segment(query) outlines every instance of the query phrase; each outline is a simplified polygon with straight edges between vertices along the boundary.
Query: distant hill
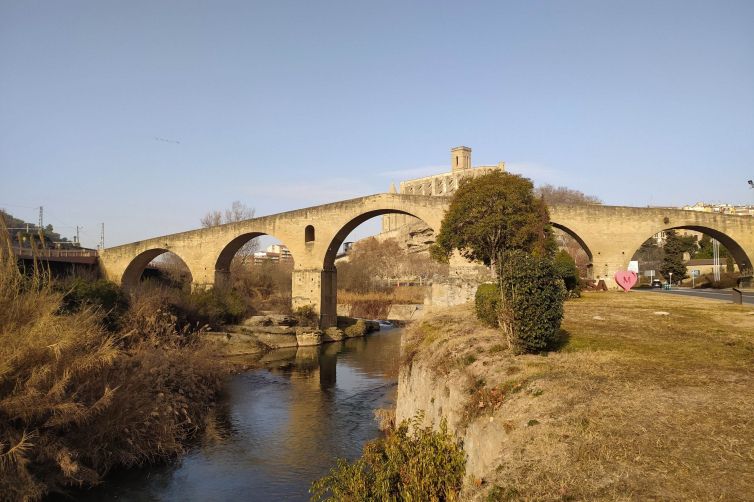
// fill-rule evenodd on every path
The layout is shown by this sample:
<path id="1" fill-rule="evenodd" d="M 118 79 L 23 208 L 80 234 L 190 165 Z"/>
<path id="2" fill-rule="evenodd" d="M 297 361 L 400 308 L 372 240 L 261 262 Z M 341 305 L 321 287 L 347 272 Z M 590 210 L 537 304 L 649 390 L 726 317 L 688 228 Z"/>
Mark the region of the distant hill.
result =
<path id="1" fill-rule="evenodd" d="M 75 244 L 65 237 L 54 231 L 52 225 L 48 225 L 41 229 L 35 224 L 20 219 L 15 217 L 3 209 L 0 209 L 0 216 L 4 221 L 5 226 L 8 230 L 13 243 L 25 247 L 30 247 L 32 242 L 39 241 L 40 229 L 46 246 L 52 246 L 59 243 L 66 247 L 73 247 Z"/>

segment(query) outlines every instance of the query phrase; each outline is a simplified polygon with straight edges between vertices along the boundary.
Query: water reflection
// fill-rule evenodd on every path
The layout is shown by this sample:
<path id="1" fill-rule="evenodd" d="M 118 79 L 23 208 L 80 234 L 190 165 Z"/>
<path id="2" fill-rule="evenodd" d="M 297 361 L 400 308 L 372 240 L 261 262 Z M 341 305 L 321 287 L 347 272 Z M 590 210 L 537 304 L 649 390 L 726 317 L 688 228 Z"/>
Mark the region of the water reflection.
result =
<path id="1" fill-rule="evenodd" d="M 86 494 L 89 500 L 177 501 L 236 500 L 308 500 L 308 489 L 312 481 L 326 473 L 338 457 L 354 458 L 358 456 L 364 443 L 378 435 L 372 410 L 392 404 L 397 377 L 400 330 L 393 330 L 366 337 L 323 346 L 279 350 L 267 354 L 257 362 L 264 368 L 234 376 L 228 383 L 226 408 L 231 432 L 228 439 L 216 445 L 196 449 L 174 465 L 131 471 L 108 481 L 106 485 Z"/>

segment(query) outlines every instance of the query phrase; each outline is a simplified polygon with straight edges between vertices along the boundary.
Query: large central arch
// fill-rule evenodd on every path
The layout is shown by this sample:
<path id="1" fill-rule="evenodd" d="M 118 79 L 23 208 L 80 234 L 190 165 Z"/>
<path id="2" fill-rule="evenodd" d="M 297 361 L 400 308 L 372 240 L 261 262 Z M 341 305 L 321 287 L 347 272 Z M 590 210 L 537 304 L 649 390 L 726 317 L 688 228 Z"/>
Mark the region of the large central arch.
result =
<path id="1" fill-rule="evenodd" d="M 372 210 L 359 214 L 348 221 L 335 233 L 328 244 L 322 265 L 321 297 L 320 302 L 320 323 L 323 328 L 337 326 L 337 269 L 335 265 L 335 259 L 338 251 L 348 235 L 360 225 L 373 218 L 387 214 L 400 214 L 410 216 L 421 221 L 436 234 L 438 229 L 419 215 L 418 211 L 404 210 L 393 208 L 383 208 Z"/>

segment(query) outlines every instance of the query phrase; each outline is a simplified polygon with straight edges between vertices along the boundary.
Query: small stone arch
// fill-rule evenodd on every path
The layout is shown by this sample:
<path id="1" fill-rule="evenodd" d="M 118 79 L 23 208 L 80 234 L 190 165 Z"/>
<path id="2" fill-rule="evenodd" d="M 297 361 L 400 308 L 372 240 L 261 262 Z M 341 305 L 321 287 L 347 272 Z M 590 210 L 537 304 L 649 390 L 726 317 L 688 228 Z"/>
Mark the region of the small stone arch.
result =
<path id="1" fill-rule="evenodd" d="M 313 243 L 315 240 L 315 230 L 314 226 L 310 224 L 305 227 L 304 237 L 305 243 Z"/>
<path id="2" fill-rule="evenodd" d="M 164 248 L 155 248 L 142 252 L 132 259 L 124 271 L 121 280 L 122 287 L 127 290 L 131 290 L 138 286 L 144 271 L 149 263 L 162 254 L 170 252 L 178 258 L 186 267 L 189 270 L 190 280 L 193 281 L 193 276 L 185 260 L 171 250 Z"/>
<path id="3" fill-rule="evenodd" d="M 248 232 L 237 236 L 227 243 L 220 252 L 215 263 L 215 287 L 221 287 L 227 284 L 230 277 L 230 270 L 232 261 L 237 252 L 248 242 L 252 239 L 266 235 L 273 237 L 279 240 L 281 244 L 285 244 L 284 241 L 271 234 L 263 232 Z M 295 262 L 296 257 L 292 254 L 291 256 Z M 290 247 L 286 245 L 291 253 L 293 252 Z"/>

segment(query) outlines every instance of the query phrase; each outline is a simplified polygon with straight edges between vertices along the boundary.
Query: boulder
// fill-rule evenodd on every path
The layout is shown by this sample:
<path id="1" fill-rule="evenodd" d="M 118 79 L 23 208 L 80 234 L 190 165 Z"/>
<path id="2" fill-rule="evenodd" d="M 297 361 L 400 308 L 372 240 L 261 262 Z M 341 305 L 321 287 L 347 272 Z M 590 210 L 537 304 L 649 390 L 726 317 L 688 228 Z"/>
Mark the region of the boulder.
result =
<path id="1" fill-rule="evenodd" d="M 262 327 L 277 326 L 284 326 L 291 327 L 297 325 L 297 319 L 291 315 L 281 314 L 268 314 L 266 315 L 258 315 L 247 318 L 243 323 L 244 326 L 255 327 L 264 326 Z"/>
<path id="2" fill-rule="evenodd" d="M 331 342 L 340 341 L 346 338 L 346 336 L 342 329 L 335 327 L 330 327 L 325 330 L 322 337 L 322 342 Z"/>
<path id="3" fill-rule="evenodd" d="M 318 345 L 322 344 L 323 337 L 323 333 L 319 329 L 313 328 L 298 328 L 296 332 L 296 341 L 299 346 L 311 346 Z"/>

